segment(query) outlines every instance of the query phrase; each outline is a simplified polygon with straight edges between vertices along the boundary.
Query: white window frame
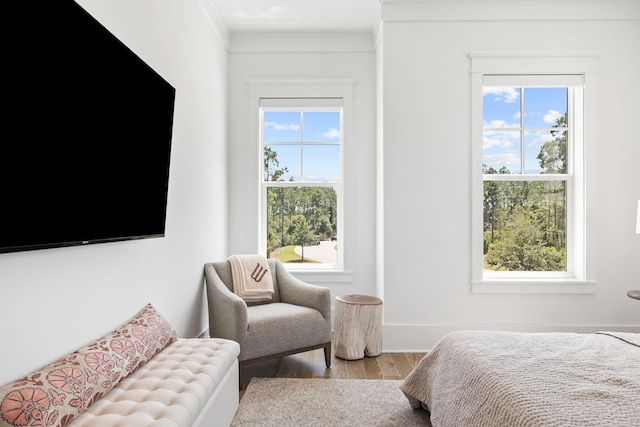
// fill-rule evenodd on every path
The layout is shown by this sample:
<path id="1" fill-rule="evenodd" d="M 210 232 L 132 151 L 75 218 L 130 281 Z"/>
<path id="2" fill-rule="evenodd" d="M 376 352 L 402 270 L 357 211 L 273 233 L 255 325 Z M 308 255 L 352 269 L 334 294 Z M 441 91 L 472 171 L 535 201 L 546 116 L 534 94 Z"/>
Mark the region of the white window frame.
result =
<path id="1" fill-rule="evenodd" d="M 338 192 L 338 202 L 337 223 L 340 249 L 337 264 L 284 264 L 297 278 L 312 283 L 349 282 L 353 280 L 354 239 L 353 210 L 353 170 L 354 166 L 353 139 L 353 102 L 354 80 L 252 80 L 248 81 L 251 109 L 250 129 L 252 135 L 256 135 L 256 167 L 259 172 L 258 192 L 259 196 L 257 217 L 258 223 L 258 235 L 256 239 L 259 254 L 266 255 L 266 237 L 267 227 L 266 216 L 267 186 L 289 185 L 263 181 L 263 161 L 264 157 L 262 138 L 263 134 L 261 109 L 273 110 L 277 104 L 287 109 L 298 108 L 303 111 L 319 111 L 328 105 L 335 108 L 335 100 L 341 100 L 342 109 L 340 154 L 341 160 L 341 179 L 339 183 L 295 182 L 299 186 L 334 186 Z"/>
<path id="2" fill-rule="evenodd" d="M 594 265 L 593 229 L 585 226 L 593 199 L 590 195 L 593 191 L 586 187 L 586 170 L 592 172 L 594 159 L 591 148 L 595 133 L 594 120 L 587 119 L 595 116 L 595 102 L 591 96 L 595 91 L 595 54 L 469 54 L 471 60 L 472 180 L 471 223 L 472 238 L 471 263 L 471 291 L 477 293 L 595 293 L 596 287 Z M 495 86 L 499 84 L 506 86 L 530 87 L 535 86 L 580 86 L 573 93 L 577 103 L 582 103 L 582 114 L 573 114 L 574 105 L 568 105 L 574 124 L 575 131 L 568 142 L 569 158 L 569 175 L 560 177 L 567 180 L 567 257 L 567 272 L 490 272 L 483 269 L 483 173 L 482 169 L 483 149 L 482 145 L 483 131 L 483 86 Z M 533 175 L 517 175 L 514 180 L 530 180 Z M 558 179 L 557 175 L 535 176 L 535 179 Z M 515 176 L 511 175 L 506 178 L 513 180 Z M 498 180 L 502 177 L 491 177 Z"/>

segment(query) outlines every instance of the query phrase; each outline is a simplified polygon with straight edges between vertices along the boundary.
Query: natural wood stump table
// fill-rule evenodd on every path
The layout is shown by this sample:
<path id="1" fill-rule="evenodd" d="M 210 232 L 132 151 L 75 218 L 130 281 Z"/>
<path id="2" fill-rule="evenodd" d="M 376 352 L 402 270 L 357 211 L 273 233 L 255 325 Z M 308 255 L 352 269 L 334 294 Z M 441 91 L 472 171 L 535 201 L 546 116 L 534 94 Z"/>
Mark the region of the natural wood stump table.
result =
<path id="1" fill-rule="evenodd" d="M 361 295 L 336 296 L 334 337 L 335 341 L 335 355 L 341 359 L 350 360 L 362 359 L 365 355 L 371 357 L 378 356 L 381 352 L 382 300 L 376 297 Z"/>

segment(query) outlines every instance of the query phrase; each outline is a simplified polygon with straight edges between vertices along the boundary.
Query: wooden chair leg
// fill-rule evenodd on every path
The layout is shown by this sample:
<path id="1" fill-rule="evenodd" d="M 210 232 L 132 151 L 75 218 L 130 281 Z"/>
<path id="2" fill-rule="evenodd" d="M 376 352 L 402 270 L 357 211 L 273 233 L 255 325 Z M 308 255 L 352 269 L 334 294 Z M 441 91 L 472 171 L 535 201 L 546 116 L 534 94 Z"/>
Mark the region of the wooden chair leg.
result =
<path id="1" fill-rule="evenodd" d="M 242 361 L 240 361 L 239 364 L 239 389 L 242 390 L 244 389 L 244 373 L 245 363 Z"/>
<path id="2" fill-rule="evenodd" d="M 239 361 L 239 389 L 242 390 L 246 387 L 244 385 L 245 379 L 244 370 L 247 365 L 277 358 L 281 358 L 289 355 L 307 351 L 315 350 L 319 348 L 324 348 L 325 361 L 327 367 L 331 367 L 332 351 L 332 343 L 328 342 L 323 345 L 318 345 L 301 349 L 293 350 L 277 354 L 262 357 L 243 361 Z"/>
<path id="3" fill-rule="evenodd" d="M 331 356 L 332 358 L 331 351 L 331 342 L 330 342 L 326 344 L 325 343 L 324 351 L 326 366 L 329 367 L 331 366 Z"/>

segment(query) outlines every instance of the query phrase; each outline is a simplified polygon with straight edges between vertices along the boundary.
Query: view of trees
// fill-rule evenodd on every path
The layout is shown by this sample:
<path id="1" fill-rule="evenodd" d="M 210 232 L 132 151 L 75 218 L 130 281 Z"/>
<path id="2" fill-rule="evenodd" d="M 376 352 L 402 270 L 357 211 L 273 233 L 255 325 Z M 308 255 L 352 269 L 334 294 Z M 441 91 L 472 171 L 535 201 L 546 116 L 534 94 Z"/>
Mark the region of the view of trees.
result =
<path id="1" fill-rule="evenodd" d="M 503 271 L 566 271 L 566 182 L 562 180 L 540 181 L 500 181 L 484 180 L 484 244 L 485 268 Z M 557 120 L 551 133 L 552 139 L 544 143 L 537 157 L 543 174 L 567 174 L 567 139 L 566 122 L 567 118 L 566 114 Z M 483 165 L 483 174 L 510 174 L 509 170 L 504 166 L 497 170 Z"/>
<path id="2" fill-rule="evenodd" d="M 336 234 L 337 193 L 333 187 L 306 186 L 286 187 L 270 187 L 267 191 L 267 254 L 280 247 L 291 245 L 302 246 L 304 259 L 304 246 L 310 246 L 316 239 L 325 240 Z M 264 153 L 264 179 L 271 182 L 284 181 L 282 177 L 288 171 L 286 167 L 280 168 L 276 152 L 265 146 Z"/>
<path id="3" fill-rule="evenodd" d="M 567 188 L 565 180 L 484 180 L 484 252 L 485 268 L 502 271 L 566 271 Z M 267 254 L 286 246 L 310 246 L 316 239 L 325 240 L 336 234 L 337 193 L 334 187 L 305 186 L 301 183 L 295 186 L 272 186 L 267 188 Z M 551 139 L 543 144 L 537 157 L 542 174 L 567 174 L 567 118 L 566 114 L 557 120 L 551 131 Z M 284 182 L 284 178 L 289 172 L 287 167 L 280 167 L 276 151 L 266 146 L 264 152 L 264 182 Z M 512 174 L 504 165 L 498 169 L 483 165 L 483 174 Z"/>

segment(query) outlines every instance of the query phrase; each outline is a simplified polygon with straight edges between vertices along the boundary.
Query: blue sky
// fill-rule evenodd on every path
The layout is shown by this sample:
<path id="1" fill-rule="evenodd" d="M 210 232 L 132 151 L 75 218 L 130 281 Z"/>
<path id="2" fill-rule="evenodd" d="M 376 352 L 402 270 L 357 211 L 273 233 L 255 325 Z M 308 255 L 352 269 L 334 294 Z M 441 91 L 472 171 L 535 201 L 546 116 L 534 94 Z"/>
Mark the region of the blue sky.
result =
<path id="1" fill-rule="evenodd" d="M 567 112 L 567 88 L 530 88 L 508 87 L 485 87 L 483 93 L 483 163 L 498 170 L 503 165 L 513 173 L 520 173 L 521 146 L 520 141 L 522 124 L 524 128 L 524 146 L 525 174 L 537 174 L 541 172 L 537 157 L 544 142 L 553 139 L 549 129 L 556 124 L 556 120 Z M 521 109 L 521 99 L 524 99 L 523 113 Z M 520 122 L 524 116 L 524 124 Z"/>
<path id="2" fill-rule="evenodd" d="M 543 144 L 552 138 L 550 128 L 567 112 L 567 88 L 555 88 L 484 87 L 483 102 L 483 163 L 498 170 L 503 165 L 513 173 L 521 173 L 520 167 L 521 147 L 521 126 L 524 126 L 524 146 L 525 174 L 537 174 L 541 172 L 537 157 Z M 274 111 L 264 111 L 263 124 L 264 144 L 277 152 L 280 167 L 288 167 L 289 173 L 282 178 L 288 181 L 292 176 L 295 181 L 322 182 L 336 181 L 340 179 L 340 112 L 306 112 Z"/>
<path id="3" fill-rule="evenodd" d="M 287 182 L 291 176 L 296 181 L 319 182 L 336 181 L 340 179 L 340 144 L 341 140 L 340 117 L 340 112 L 304 112 L 302 116 L 299 112 L 265 111 L 263 120 L 264 126 L 263 132 L 264 144 L 277 152 L 280 168 L 287 167 L 290 173 L 283 177 Z"/>

